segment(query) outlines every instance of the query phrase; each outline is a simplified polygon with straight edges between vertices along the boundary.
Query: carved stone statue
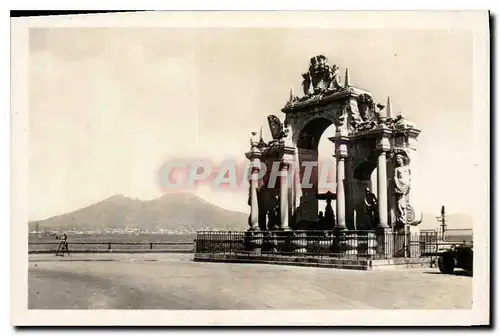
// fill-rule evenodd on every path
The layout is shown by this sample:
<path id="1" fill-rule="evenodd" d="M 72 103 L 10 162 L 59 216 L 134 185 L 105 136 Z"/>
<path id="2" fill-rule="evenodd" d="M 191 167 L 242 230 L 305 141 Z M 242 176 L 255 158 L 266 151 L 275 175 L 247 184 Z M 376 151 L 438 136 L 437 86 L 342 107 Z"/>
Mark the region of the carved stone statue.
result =
<path id="1" fill-rule="evenodd" d="M 305 73 L 301 75 L 303 76 L 302 86 L 303 90 L 305 96 L 308 96 L 310 94 L 311 86 L 311 79 L 309 73 Z"/>
<path id="2" fill-rule="evenodd" d="M 400 112 L 400 114 L 395 118 L 394 123 L 394 128 L 398 129 L 402 129 L 415 128 L 415 124 L 407 119 L 403 117 L 402 112 Z"/>
<path id="3" fill-rule="evenodd" d="M 370 221 L 370 227 L 373 228 L 375 227 L 378 221 L 378 201 L 376 197 L 371 191 L 369 188 L 366 188 L 365 191 L 364 201 L 366 208 Z"/>
<path id="4" fill-rule="evenodd" d="M 271 134 L 274 140 L 278 140 L 285 137 L 286 136 L 285 131 L 285 129 L 282 123 L 277 116 L 273 115 L 269 115 L 267 118 Z"/>
<path id="5" fill-rule="evenodd" d="M 328 90 L 340 90 L 342 87 L 339 69 L 336 65 L 330 66 L 327 59 L 323 54 L 310 58 L 309 72 L 302 74 L 303 79 L 302 84 L 304 95 L 309 96 L 312 90 L 314 94 Z"/>
<path id="6" fill-rule="evenodd" d="M 331 230 L 334 228 L 335 224 L 335 215 L 331 202 L 336 199 L 336 194 L 333 193 L 329 191 L 325 192 L 327 193 L 317 194 L 316 195 L 317 200 L 326 200 L 326 204 L 323 221 L 324 219 L 324 225 L 322 229 L 323 230 Z"/>
<path id="7" fill-rule="evenodd" d="M 268 230 L 275 230 L 279 229 L 280 224 L 280 220 L 279 197 L 278 195 L 274 195 L 270 197 L 270 202 L 269 207 L 267 212 L 268 218 L 267 224 L 268 226 Z"/>
<path id="8" fill-rule="evenodd" d="M 257 193 L 258 199 L 258 207 L 259 211 L 258 216 L 258 223 L 259 229 L 264 232 L 267 228 L 268 223 L 267 222 L 266 200 L 267 195 L 266 194 L 266 190 L 261 188 Z"/>
<path id="9" fill-rule="evenodd" d="M 360 115 L 363 121 L 367 122 L 370 121 L 377 121 L 377 114 L 375 108 L 375 104 L 372 97 L 367 94 L 363 94 L 358 97 L 358 104 Z"/>
<path id="10" fill-rule="evenodd" d="M 324 215 L 322 211 L 320 211 L 318 215 L 318 218 L 317 223 L 313 228 L 314 231 L 328 230 L 328 227 L 326 223 Z"/>
<path id="11" fill-rule="evenodd" d="M 283 126 L 283 130 L 281 139 L 279 140 L 284 144 L 291 144 L 292 138 L 291 124 L 285 123 Z"/>
<path id="12" fill-rule="evenodd" d="M 250 145 L 252 147 L 258 147 L 260 138 L 257 132 L 251 132 Z"/>
<path id="13" fill-rule="evenodd" d="M 394 176 L 394 192 L 396 196 L 397 204 L 397 220 L 399 223 L 406 224 L 407 222 L 407 216 L 406 212 L 409 206 L 408 201 L 408 195 L 410 190 L 411 180 L 411 170 L 409 166 L 409 160 L 407 156 L 401 153 L 397 153 L 395 156 L 396 166 Z"/>
<path id="14" fill-rule="evenodd" d="M 332 230 L 335 226 L 335 214 L 331 204 L 331 201 L 327 200 L 327 204 L 325 208 L 325 219 L 324 217 L 326 227 L 325 230 Z"/>
<path id="15" fill-rule="evenodd" d="M 322 55 L 311 58 L 311 63 L 309 68 L 309 72 L 311 77 L 314 91 L 323 90 L 329 88 L 332 77 L 332 70 L 328 63 L 326 57 Z"/>
<path id="16" fill-rule="evenodd" d="M 332 79 L 331 80 L 329 89 L 338 90 L 342 89 L 343 87 L 342 83 L 341 82 L 341 77 L 340 73 L 339 68 L 337 65 L 333 65 L 332 68 L 332 76 L 331 74 Z"/>

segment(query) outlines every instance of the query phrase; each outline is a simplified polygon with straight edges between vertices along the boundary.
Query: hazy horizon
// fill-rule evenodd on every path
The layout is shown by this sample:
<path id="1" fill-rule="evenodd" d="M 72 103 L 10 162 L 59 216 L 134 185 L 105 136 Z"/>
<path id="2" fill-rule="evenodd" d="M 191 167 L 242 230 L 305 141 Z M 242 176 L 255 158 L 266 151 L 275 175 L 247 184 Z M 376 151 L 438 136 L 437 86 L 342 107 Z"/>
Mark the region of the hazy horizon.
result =
<path id="1" fill-rule="evenodd" d="M 181 156 L 219 161 L 230 158 L 245 163 L 244 153 L 248 150 L 249 133 L 263 127 L 265 140 L 271 139 L 265 116 L 272 114 L 284 118 L 280 110 L 285 104 L 291 87 L 301 96 L 301 73 L 307 71 L 309 57 L 322 53 L 343 72 L 349 67 L 352 85 L 371 91 L 376 101 L 385 104 L 387 96 L 391 96 L 394 113 L 401 111 L 423 131 L 419 137 L 420 189 L 433 197 L 422 197 L 424 213 L 438 213 L 443 203 L 449 213 L 472 214 L 468 197 L 476 180 L 473 143 L 466 140 L 472 122 L 473 95 L 472 36 L 461 30 L 368 30 L 228 28 L 33 28 L 30 32 L 29 77 L 29 220 L 40 220 L 79 209 L 117 194 L 145 200 L 161 197 L 162 191 L 157 181 L 158 171 L 166 160 Z M 216 191 L 204 187 L 192 192 L 213 204 L 231 210 L 248 212 L 247 191 Z M 319 147 L 321 159 L 333 155 L 333 147 L 326 138 L 332 135 L 330 127 L 323 135 Z"/>
<path id="2" fill-rule="evenodd" d="M 147 199 L 143 199 L 136 197 L 130 197 L 123 194 L 114 194 L 104 199 L 96 201 L 96 202 L 89 204 L 83 206 L 66 212 L 52 215 L 48 217 L 42 218 L 31 219 L 28 221 L 32 222 L 43 221 L 55 217 L 66 214 L 86 208 L 95 204 L 117 196 L 122 196 L 129 199 L 134 200 L 138 200 L 144 202 L 153 201 L 163 196 L 164 194 L 154 198 Z M 167 193 L 190 194 L 196 196 L 213 205 L 221 208 L 226 210 L 239 212 L 249 214 L 250 209 L 248 206 L 248 211 L 244 211 L 229 209 L 218 205 L 206 199 L 191 192 L 187 191 L 173 191 Z M 464 212 L 457 211 L 459 212 L 445 213 L 448 215 L 463 215 L 472 216 Z M 431 212 L 426 212 L 424 214 L 440 216 L 440 208 L 435 211 Z"/>

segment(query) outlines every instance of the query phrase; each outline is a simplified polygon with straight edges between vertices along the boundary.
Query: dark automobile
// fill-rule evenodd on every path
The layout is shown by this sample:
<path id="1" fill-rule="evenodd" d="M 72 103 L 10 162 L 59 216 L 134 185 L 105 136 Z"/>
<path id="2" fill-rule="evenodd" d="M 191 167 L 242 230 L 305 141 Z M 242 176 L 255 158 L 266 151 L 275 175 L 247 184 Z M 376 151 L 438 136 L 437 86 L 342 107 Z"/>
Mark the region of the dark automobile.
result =
<path id="1" fill-rule="evenodd" d="M 473 245 L 461 244 L 459 245 L 453 245 L 448 249 L 444 251 L 437 253 L 438 259 L 438 267 L 441 273 L 446 274 L 452 274 L 455 268 L 460 268 L 471 273 L 473 269 Z"/>

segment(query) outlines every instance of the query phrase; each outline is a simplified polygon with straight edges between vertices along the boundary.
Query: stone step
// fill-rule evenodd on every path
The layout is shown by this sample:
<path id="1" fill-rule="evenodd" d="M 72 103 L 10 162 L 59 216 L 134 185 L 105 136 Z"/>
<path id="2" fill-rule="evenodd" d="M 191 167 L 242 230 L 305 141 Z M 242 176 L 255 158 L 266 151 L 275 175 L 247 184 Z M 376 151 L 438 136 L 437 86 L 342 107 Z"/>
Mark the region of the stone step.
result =
<path id="1" fill-rule="evenodd" d="M 386 270 L 398 268 L 426 268 L 430 267 L 430 258 L 411 258 L 373 259 L 358 259 L 354 258 L 350 259 L 319 257 L 306 257 L 288 256 L 266 255 L 257 255 L 217 254 L 195 254 L 194 261 L 205 262 L 249 263 L 253 263 L 296 266 L 312 267 L 331 268 L 358 270 L 371 270 L 375 269 Z"/>

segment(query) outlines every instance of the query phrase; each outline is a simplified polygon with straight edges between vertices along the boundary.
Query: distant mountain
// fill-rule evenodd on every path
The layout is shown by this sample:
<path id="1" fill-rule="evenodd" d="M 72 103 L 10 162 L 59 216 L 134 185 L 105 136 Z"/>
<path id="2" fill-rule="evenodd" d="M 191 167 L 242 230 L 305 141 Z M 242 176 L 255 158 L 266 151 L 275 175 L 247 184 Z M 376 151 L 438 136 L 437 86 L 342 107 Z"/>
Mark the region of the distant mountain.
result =
<path id="1" fill-rule="evenodd" d="M 148 201 L 128 198 L 122 195 L 116 195 L 97 203 L 70 213 L 38 221 L 39 229 L 90 229 L 115 228 L 119 229 L 130 228 L 146 229 L 150 231 L 156 229 L 175 229 L 184 228 L 193 231 L 211 228 L 216 229 L 229 229 L 246 230 L 248 226 L 248 214 L 224 209 L 206 201 L 201 198 L 189 193 L 168 193 L 157 199 Z M 447 228 L 452 229 L 469 229 L 473 228 L 472 216 L 464 214 L 452 214 L 447 216 Z M 440 223 L 436 220 L 436 214 L 424 214 L 424 219 L 420 226 L 423 229 L 432 229 L 439 228 Z M 36 221 L 29 222 L 29 231 L 36 230 Z"/>
<path id="2" fill-rule="evenodd" d="M 450 215 L 446 215 L 446 224 L 448 229 L 461 229 L 459 230 L 473 229 L 474 225 L 472 216 L 467 214 L 452 214 Z M 441 223 L 437 221 L 438 214 L 431 214 L 423 213 L 423 220 L 420 226 L 423 229 L 436 229 L 440 227 Z"/>
<path id="3" fill-rule="evenodd" d="M 153 230 L 158 229 L 176 229 L 183 228 L 195 231 L 209 228 L 222 229 L 238 229 L 245 230 L 248 226 L 248 214 L 227 210 L 210 203 L 201 198 L 189 193 L 168 193 L 157 199 L 146 201 L 128 198 L 122 195 L 116 195 L 97 203 L 70 213 L 38 221 L 39 229 L 69 229 L 126 228 L 133 228 Z M 29 223 L 30 232 L 36 228 L 36 221 Z"/>

